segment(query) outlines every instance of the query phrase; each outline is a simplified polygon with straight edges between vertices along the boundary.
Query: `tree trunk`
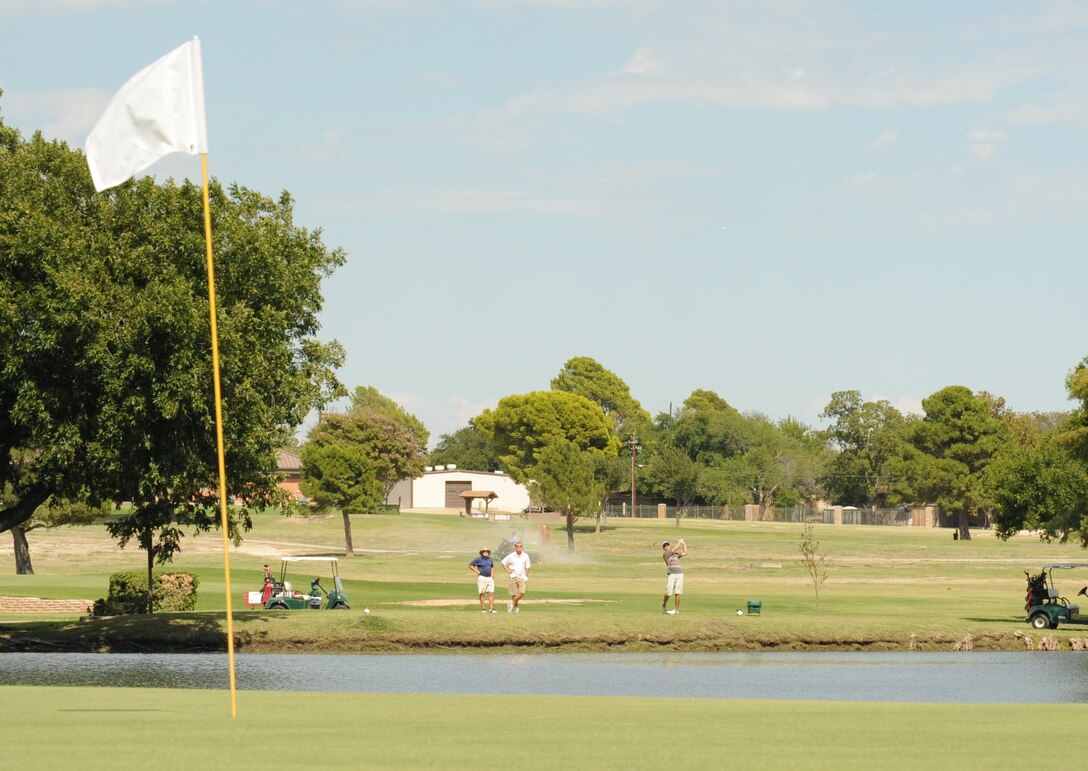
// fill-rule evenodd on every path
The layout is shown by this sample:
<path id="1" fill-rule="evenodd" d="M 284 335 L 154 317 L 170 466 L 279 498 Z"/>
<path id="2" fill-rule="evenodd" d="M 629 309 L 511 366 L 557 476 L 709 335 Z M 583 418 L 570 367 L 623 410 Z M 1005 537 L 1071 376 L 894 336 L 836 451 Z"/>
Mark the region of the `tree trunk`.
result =
<path id="1" fill-rule="evenodd" d="M 602 512 L 603 511 L 599 510 L 596 517 L 596 523 L 595 534 L 599 535 L 601 532 L 601 528 Z"/>
<path id="2" fill-rule="evenodd" d="M 154 575 L 153 571 L 154 565 L 154 552 L 151 532 L 149 528 L 143 539 L 147 556 L 147 610 L 148 614 L 153 614 L 154 592 Z"/>
<path id="3" fill-rule="evenodd" d="M 574 537 L 574 532 L 573 527 L 575 518 L 572 510 L 568 510 L 566 514 L 567 550 L 570 552 L 575 552 Z"/>
<path id="4" fill-rule="evenodd" d="M 17 503 L 9 508 L 0 510 L 0 533 L 27 522 L 35 511 L 50 495 L 50 489 L 44 485 L 36 485 L 25 494 Z"/>
<path id="5" fill-rule="evenodd" d="M 20 526 L 15 526 L 11 528 L 14 544 L 14 549 L 16 573 L 19 575 L 33 575 L 34 571 L 32 567 L 28 544 L 24 529 Z"/>
<path id="6" fill-rule="evenodd" d="M 960 510 L 958 513 L 958 522 L 959 540 L 970 540 L 971 538 L 968 522 L 968 514 L 966 510 Z"/>
<path id="7" fill-rule="evenodd" d="M 352 536 L 350 516 L 347 511 L 342 510 L 342 515 L 344 523 L 345 539 L 345 556 L 350 557 L 354 556 Z"/>

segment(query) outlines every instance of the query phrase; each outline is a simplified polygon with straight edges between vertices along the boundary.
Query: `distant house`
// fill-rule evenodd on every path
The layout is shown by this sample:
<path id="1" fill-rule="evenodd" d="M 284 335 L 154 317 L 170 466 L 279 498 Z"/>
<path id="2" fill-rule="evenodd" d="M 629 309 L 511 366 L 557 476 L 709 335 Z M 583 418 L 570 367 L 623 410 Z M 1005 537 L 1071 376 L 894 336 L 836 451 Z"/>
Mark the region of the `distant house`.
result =
<path id="1" fill-rule="evenodd" d="M 466 500 L 475 501 L 481 508 L 486 505 L 493 511 L 520 512 L 530 505 L 529 493 L 525 486 L 514 481 L 506 473 L 498 471 L 492 472 L 462 470 L 452 466 L 427 467 L 420 478 L 401 480 L 395 484 L 385 502 L 403 509 L 445 509 L 465 511 Z"/>
<path id="2" fill-rule="evenodd" d="M 300 484 L 302 476 L 302 463 L 300 455 L 286 450 L 276 450 L 277 469 L 284 478 L 278 482 L 278 486 L 289 494 L 294 501 L 304 498 L 300 490 Z"/>

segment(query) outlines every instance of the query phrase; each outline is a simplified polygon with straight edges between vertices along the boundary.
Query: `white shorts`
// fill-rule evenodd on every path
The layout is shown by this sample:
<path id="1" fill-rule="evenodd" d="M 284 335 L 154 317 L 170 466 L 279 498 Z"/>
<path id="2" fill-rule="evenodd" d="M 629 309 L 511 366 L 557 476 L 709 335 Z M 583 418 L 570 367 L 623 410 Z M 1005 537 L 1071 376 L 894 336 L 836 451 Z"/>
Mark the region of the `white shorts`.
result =
<path id="1" fill-rule="evenodd" d="M 683 594 L 684 578 L 684 574 L 680 573 L 681 574 L 668 574 L 665 595 L 667 596 Z"/>
<path id="2" fill-rule="evenodd" d="M 477 577 L 478 594 L 483 594 L 487 593 L 494 594 L 495 588 L 494 578 L 490 576 L 486 577 L 481 575 Z"/>

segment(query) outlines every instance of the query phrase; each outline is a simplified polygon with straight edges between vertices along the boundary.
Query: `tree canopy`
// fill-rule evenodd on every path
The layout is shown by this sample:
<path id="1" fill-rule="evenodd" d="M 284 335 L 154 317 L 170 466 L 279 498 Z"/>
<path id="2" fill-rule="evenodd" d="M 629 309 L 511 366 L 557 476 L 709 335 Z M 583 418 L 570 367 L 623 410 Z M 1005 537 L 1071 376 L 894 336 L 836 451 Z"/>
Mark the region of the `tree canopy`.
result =
<path id="1" fill-rule="evenodd" d="M 606 491 L 605 481 L 598 474 L 600 455 L 580 448 L 569 440 L 561 439 L 544 447 L 539 451 L 536 464 L 533 469 L 533 480 L 531 484 L 535 486 L 546 505 L 564 516 L 568 541 L 568 551 L 574 551 L 574 520 L 599 510 Z"/>
<path id="2" fill-rule="evenodd" d="M 1003 402 L 983 393 L 975 394 L 964 386 L 948 386 L 923 400 L 924 418 L 911 425 L 910 440 L 913 451 L 905 453 L 895 464 L 900 492 L 914 499 L 931 502 L 956 515 L 959 523 L 960 539 L 970 539 L 969 517 L 989 510 L 992 506 L 992 495 L 984 473 L 988 464 L 1012 439 L 1012 428 L 1002 417 Z"/>
<path id="3" fill-rule="evenodd" d="M 599 406 L 584 396 L 561 391 L 538 391 L 502 398 L 494 411 L 486 410 L 477 418 L 476 425 L 491 437 L 504 467 L 515 481 L 527 482 L 532 479 L 532 469 L 538 463 L 540 450 L 565 439 L 582 451 L 613 457 L 617 455 L 620 443 L 613 431 L 612 424 Z"/>
<path id="4" fill-rule="evenodd" d="M 453 464 L 463 469 L 482 471 L 494 471 L 500 469 L 501 463 L 490 437 L 477 428 L 471 420 L 469 425 L 451 434 L 442 434 L 435 448 L 430 454 L 430 462 L 434 465 L 446 465 Z"/>
<path id="5" fill-rule="evenodd" d="M 384 413 L 365 410 L 353 410 L 349 413 L 328 415 L 310 432 L 309 440 L 302 450 L 303 474 L 300 488 L 321 510 L 339 509 L 343 518 L 347 556 L 354 556 L 350 514 L 377 511 L 397 481 L 422 474 L 425 457 L 414 435 L 402 422 Z"/>
<path id="6" fill-rule="evenodd" d="M 617 433 L 623 435 L 646 428 L 651 422 L 650 415 L 631 394 L 628 385 L 617 375 L 589 357 L 574 357 L 566 362 L 563 368 L 551 382 L 552 389 L 581 395 L 596 403 L 613 422 Z"/>
<path id="7" fill-rule="evenodd" d="M 863 402 L 858 391 L 841 391 L 833 394 L 821 417 L 834 420 L 825 433 L 834 451 L 821 478 L 822 485 L 830 499 L 842 505 L 872 506 L 887 502 L 889 487 L 887 464 L 889 460 L 902 454 L 902 445 L 907 441 L 906 432 L 907 422 L 902 414 L 885 400 Z"/>
<path id="8" fill-rule="evenodd" d="M 142 178 L 96 194 L 82 153 L 36 135 L 27 141 L 0 121 L 0 381 L 0 482 L 9 483 L 17 502 L 0 512 L 0 531 L 25 522 L 49 495 L 91 503 L 131 501 L 133 514 L 113 524 L 113 533 L 124 542 L 137 535 L 164 562 L 178 548 L 182 523 L 201 529 L 216 525 L 217 471 L 202 193 L 197 185 Z M 333 373 L 344 357 L 339 344 L 317 341 L 320 281 L 345 260 L 343 251 L 326 249 L 319 233 L 294 224 L 292 198 L 285 192 L 276 201 L 240 186 L 211 182 L 209 191 L 214 236 L 228 493 L 252 508 L 279 502 L 274 452 L 287 427 L 297 425 L 339 388 Z M 249 508 L 239 511 L 239 525 L 246 526 Z M 152 546 L 147 534 L 157 530 L 160 542 Z"/>
<path id="9" fill-rule="evenodd" d="M 403 425 L 412 433 L 419 448 L 427 448 L 430 437 L 430 433 L 421 421 L 414 415 L 408 412 L 394 400 L 382 394 L 372 386 L 359 386 L 351 393 L 351 410 L 356 411 L 368 411 L 387 415 Z"/>

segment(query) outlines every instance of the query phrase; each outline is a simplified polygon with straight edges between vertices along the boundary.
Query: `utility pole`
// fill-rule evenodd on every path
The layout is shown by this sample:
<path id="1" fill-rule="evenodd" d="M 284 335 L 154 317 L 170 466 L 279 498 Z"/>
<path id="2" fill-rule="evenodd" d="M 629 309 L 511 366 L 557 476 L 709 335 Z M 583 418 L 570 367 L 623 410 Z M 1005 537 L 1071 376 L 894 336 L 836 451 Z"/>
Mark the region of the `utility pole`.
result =
<path id="1" fill-rule="evenodd" d="M 628 443 L 631 448 L 631 514 L 632 518 L 636 518 L 636 468 L 637 470 L 636 462 L 638 446 L 637 432 L 633 432 Z"/>

